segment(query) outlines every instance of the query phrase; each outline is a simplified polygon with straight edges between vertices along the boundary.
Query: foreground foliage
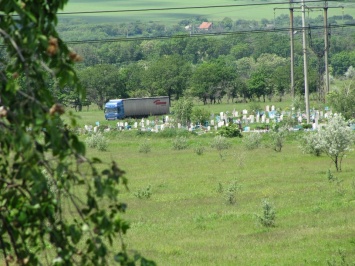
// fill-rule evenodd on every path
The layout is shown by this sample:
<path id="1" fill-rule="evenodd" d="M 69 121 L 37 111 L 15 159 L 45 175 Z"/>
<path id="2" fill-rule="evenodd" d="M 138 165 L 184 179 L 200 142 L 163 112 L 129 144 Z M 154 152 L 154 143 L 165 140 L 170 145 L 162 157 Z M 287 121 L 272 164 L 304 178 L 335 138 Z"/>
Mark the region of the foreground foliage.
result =
<path id="1" fill-rule="evenodd" d="M 123 177 L 124 173 L 113 161 L 107 169 L 100 170 L 97 167 L 101 160 L 85 158 L 85 145 L 69 130 L 76 125 L 75 118 L 69 113 L 69 124 L 63 124 L 60 117 L 65 111 L 62 105 L 56 104 L 52 93 L 47 89 L 49 83 L 58 90 L 62 90 L 66 87 L 72 87 L 79 97 L 83 98 L 84 92 L 77 83 L 78 79 L 73 68 L 73 63 L 80 60 L 79 56 L 65 45 L 59 37 L 55 29 L 57 11 L 62 9 L 67 0 L 53 1 L 21 1 L 0 1 L 1 18 L 0 23 L 0 33 L 10 60 L 2 58 L 0 96 L 0 248 L 5 266 L 15 262 L 20 265 L 89 265 L 107 265 L 115 261 L 121 264 L 150 263 L 138 255 L 130 258 L 125 245 L 122 241 L 113 247 L 113 240 L 121 239 L 129 227 L 120 214 L 126 211 L 126 205 L 118 200 L 119 185 L 127 185 L 127 180 Z M 67 215 L 64 206 L 72 206 L 71 215 Z M 84 190 L 82 197 L 78 197 L 77 189 Z"/>

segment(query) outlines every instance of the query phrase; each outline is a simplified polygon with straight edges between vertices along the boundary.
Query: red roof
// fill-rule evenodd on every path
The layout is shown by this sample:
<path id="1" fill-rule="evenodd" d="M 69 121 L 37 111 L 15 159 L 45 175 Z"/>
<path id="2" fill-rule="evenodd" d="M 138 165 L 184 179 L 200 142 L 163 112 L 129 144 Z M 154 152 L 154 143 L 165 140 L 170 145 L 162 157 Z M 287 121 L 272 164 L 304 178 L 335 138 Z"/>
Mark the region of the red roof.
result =
<path id="1" fill-rule="evenodd" d="M 210 22 L 203 22 L 199 27 L 199 29 L 210 29 L 212 27 L 212 23 Z"/>

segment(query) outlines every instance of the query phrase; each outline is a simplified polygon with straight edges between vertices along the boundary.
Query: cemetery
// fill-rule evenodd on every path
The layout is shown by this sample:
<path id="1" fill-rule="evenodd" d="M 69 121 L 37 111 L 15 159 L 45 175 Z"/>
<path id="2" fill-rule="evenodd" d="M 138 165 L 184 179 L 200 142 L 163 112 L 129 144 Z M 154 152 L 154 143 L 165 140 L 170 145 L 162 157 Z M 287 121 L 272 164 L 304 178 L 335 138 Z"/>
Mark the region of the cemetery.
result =
<path id="1" fill-rule="evenodd" d="M 266 105 L 264 109 L 250 112 L 246 109 L 238 111 L 234 109 L 231 111 L 221 112 L 218 114 L 211 113 L 210 120 L 200 123 L 192 121 L 184 124 L 180 122 L 176 122 L 173 115 L 167 115 L 138 119 L 117 120 L 116 125 L 111 124 L 101 129 L 105 132 L 112 130 L 136 130 L 154 132 L 158 132 L 168 128 L 184 129 L 189 131 L 193 131 L 199 134 L 218 131 L 219 128 L 233 124 L 237 124 L 239 128 L 242 132 L 268 132 L 271 125 L 281 123 L 286 121 L 289 126 L 288 130 L 292 131 L 305 130 L 317 130 L 326 123 L 327 119 L 333 115 L 332 111 L 327 107 L 322 110 L 318 110 L 312 109 L 310 113 L 310 119 L 311 123 L 307 124 L 306 114 L 300 111 L 280 111 L 273 105 Z M 100 122 L 96 122 L 94 126 L 86 124 L 83 131 L 97 133 L 100 129 Z M 355 130 L 355 123 L 350 125 Z"/>

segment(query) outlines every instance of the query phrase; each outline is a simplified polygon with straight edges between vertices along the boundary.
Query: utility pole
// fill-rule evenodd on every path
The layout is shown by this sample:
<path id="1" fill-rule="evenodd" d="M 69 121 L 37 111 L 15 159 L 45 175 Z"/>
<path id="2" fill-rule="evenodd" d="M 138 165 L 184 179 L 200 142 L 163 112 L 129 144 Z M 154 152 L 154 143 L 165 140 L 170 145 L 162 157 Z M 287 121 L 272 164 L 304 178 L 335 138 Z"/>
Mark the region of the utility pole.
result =
<path id="1" fill-rule="evenodd" d="M 328 15 L 327 10 L 328 12 L 328 6 L 327 1 L 325 1 L 324 6 L 324 48 L 325 67 L 325 94 L 329 93 L 330 91 L 329 71 L 328 64 L 328 56 L 329 48 L 328 29 L 328 21 L 327 19 Z"/>
<path id="2" fill-rule="evenodd" d="M 304 67 L 304 77 L 305 97 L 306 113 L 307 119 L 307 124 L 311 123 L 310 122 L 310 111 L 309 96 L 308 77 L 307 55 L 306 35 L 305 20 L 305 0 L 302 0 L 302 8 L 301 6 L 302 14 L 302 27 L 303 43 L 303 47 Z"/>
<path id="3" fill-rule="evenodd" d="M 295 96 L 294 87 L 294 22 L 293 13 L 294 11 L 293 6 L 292 4 L 293 0 L 290 0 L 290 40 L 290 53 L 291 67 L 290 71 L 291 77 L 291 94 L 293 100 Z"/>

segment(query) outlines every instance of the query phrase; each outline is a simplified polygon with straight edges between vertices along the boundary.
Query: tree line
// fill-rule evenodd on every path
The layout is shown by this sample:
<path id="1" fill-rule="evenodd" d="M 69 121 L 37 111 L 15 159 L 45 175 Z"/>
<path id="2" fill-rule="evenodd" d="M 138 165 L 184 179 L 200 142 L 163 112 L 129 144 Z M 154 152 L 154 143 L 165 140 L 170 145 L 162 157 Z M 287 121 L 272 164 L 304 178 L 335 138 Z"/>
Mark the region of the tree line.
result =
<path id="1" fill-rule="evenodd" d="M 167 95 L 175 100 L 185 95 L 199 98 L 205 104 L 218 102 L 225 98 L 229 101 L 248 101 L 255 99 L 264 101 L 276 97 L 281 102 L 284 95 L 290 92 L 290 40 L 288 32 L 265 31 L 208 37 L 204 36 L 192 37 L 183 36 L 174 37 L 173 33 L 181 34 L 184 25 L 197 24 L 206 19 L 198 17 L 193 20 L 183 20 L 175 27 L 169 29 L 171 37 L 167 39 L 124 40 L 92 44 L 84 41 L 72 45 L 73 49 L 85 59 L 77 67 L 78 75 L 87 92 L 86 103 L 95 103 L 100 109 L 109 98 L 141 97 Z M 355 55 L 353 41 L 354 31 L 349 28 L 334 31 L 330 39 L 329 61 L 332 76 L 344 76 L 350 66 L 355 65 Z M 309 89 L 311 93 L 318 93 L 320 100 L 324 100 L 323 86 L 324 66 L 324 47 L 321 31 L 315 29 L 308 34 Z M 131 33 L 132 36 L 143 36 L 144 32 L 160 28 L 155 24 L 134 23 L 115 25 L 111 24 L 95 25 L 80 24 L 79 28 L 90 29 L 91 33 L 84 34 L 85 38 L 94 39 L 104 36 L 120 36 L 120 31 L 129 25 L 133 28 L 146 27 Z M 259 22 L 240 20 L 234 22 L 228 17 L 217 23 L 212 32 L 227 32 L 246 26 L 264 30 L 273 23 L 280 27 L 288 27 L 289 17 L 284 15 L 272 21 L 264 19 Z M 294 62 L 295 94 L 302 95 L 304 91 L 302 38 L 300 34 L 295 31 L 295 49 Z M 54 88 L 54 94 L 64 103 L 83 104 L 70 88 L 59 91 Z M 336 26 L 339 21 L 352 22 L 353 18 L 348 15 L 343 17 L 335 16 L 328 19 Z M 70 27 L 60 27 L 62 36 L 69 36 L 72 32 Z M 324 21 L 319 17 L 310 21 L 317 26 Z M 295 17 L 295 25 L 301 24 L 300 17 Z M 168 34 L 165 26 L 165 31 L 158 34 Z"/>

